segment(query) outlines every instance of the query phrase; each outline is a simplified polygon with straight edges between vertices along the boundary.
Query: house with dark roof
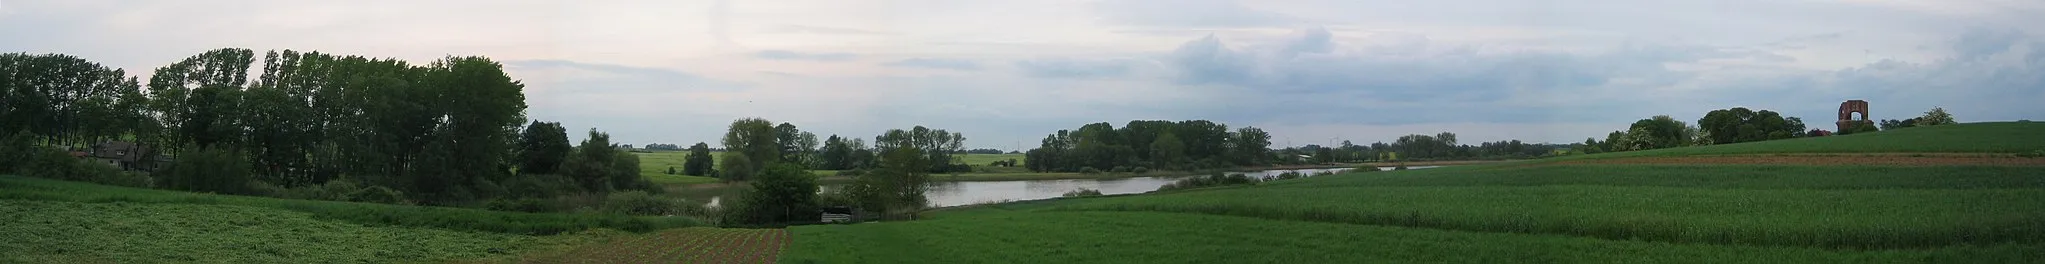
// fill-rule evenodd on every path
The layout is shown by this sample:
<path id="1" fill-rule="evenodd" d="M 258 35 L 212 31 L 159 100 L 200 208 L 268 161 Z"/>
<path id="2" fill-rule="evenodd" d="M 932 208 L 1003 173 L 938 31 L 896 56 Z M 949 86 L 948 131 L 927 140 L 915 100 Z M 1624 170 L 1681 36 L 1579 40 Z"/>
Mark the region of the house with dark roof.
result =
<path id="1" fill-rule="evenodd" d="M 90 158 L 126 170 L 147 170 L 147 158 L 155 155 L 151 149 L 131 142 L 119 141 L 110 141 L 93 145 L 90 149 Z"/>

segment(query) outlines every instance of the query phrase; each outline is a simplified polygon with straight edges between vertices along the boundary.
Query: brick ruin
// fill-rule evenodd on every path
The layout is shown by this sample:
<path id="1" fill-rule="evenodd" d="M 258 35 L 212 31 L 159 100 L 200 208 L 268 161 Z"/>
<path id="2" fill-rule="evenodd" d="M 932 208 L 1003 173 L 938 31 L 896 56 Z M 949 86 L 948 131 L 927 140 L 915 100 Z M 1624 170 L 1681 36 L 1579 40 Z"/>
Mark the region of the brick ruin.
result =
<path id="1" fill-rule="evenodd" d="M 1838 121 L 1836 122 L 1837 128 L 1836 132 L 1845 132 L 1852 124 L 1862 122 L 1871 122 L 1868 113 L 1868 102 L 1861 100 L 1848 100 L 1840 104 L 1839 111 Z M 1858 120 L 1854 119 L 1853 113 L 1859 113 Z"/>

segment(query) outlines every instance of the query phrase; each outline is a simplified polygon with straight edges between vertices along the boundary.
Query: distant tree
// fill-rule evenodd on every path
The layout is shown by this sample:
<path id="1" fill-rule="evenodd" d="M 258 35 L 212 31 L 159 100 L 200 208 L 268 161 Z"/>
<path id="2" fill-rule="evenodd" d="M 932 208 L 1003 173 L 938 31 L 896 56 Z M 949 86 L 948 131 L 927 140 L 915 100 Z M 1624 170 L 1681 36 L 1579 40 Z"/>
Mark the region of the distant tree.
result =
<path id="1" fill-rule="evenodd" d="M 1832 132 L 1826 130 L 1820 129 L 1812 129 L 1808 131 L 1807 130 L 1806 135 L 1810 137 L 1816 137 L 1829 136 L 1833 134 Z"/>
<path id="2" fill-rule="evenodd" d="M 1839 135 L 1845 135 L 1875 132 L 1882 130 L 1875 125 L 1874 122 L 1868 121 L 1860 121 L 1851 123 L 1845 131 L 1840 131 L 1834 134 Z"/>
<path id="3" fill-rule="evenodd" d="M 1246 166 L 1260 166 L 1269 165 L 1269 159 L 1270 135 L 1261 129 L 1253 127 L 1244 127 L 1232 134 L 1224 141 L 1233 147 L 1233 156 L 1237 157 L 1235 165 Z"/>
<path id="4" fill-rule="evenodd" d="M 749 224 L 766 224 L 816 221 L 820 215 L 816 213 L 818 186 L 813 176 L 806 170 L 794 164 L 782 163 L 768 166 L 760 171 L 757 179 L 751 182 L 752 190 L 744 194 L 740 203 L 746 205 L 732 214 L 743 215 L 738 219 L 728 219 Z"/>
<path id="5" fill-rule="evenodd" d="M 760 164 L 753 161 L 748 155 L 744 155 L 736 152 L 724 152 L 724 156 L 718 169 L 719 177 L 726 181 L 745 181 L 751 179 L 756 174 Z"/>
<path id="6" fill-rule="evenodd" d="M 1177 169 L 1182 167 L 1187 160 L 1185 153 L 1185 146 L 1181 139 L 1171 133 L 1167 132 L 1159 135 L 1154 138 L 1153 142 L 1149 144 L 1151 152 L 1148 156 L 1152 162 L 1151 167 L 1162 169 Z"/>
<path id="7" fill-rule="evenodd" d="M 714 158 L 712 153 L 706 143 L 699 142 L 688 148 L 688 154 L 685 155 L 683 169 L 683 174 L 694 176 L 708 176 L 712 170 Z"/>
<path id="8" fill-rule="evenodd" d="M 896 146 L 889 148 L 881 158 L 881 164 L 877 170 L 858 177 L 847 189 L 854 199 L 860 201 L 861 207 L 888 215 L 911 215 L 925 206 L 927 201 L 924 195 L 929 179 L 929 166 L 933 165 L 922 150 L 912 146 Z"/>
<path id="9" fill-rule="evenodd" d="M 565 129 L 558 123 L 533 121 L 520 134 L 519 152 L 517 153 L 519 172 L 529 174 L 551 174 L 557 171 L 573 149 L 565 133 Z"/>
<path id="10" fill-rule="evenodd" d="M 617 166 L 612 163 L 622 154 L 609 140 L 609 135 L 598 131 L 593 128 L 589 130 L 588 135 L 564 162 L 561 169 L 561 173 L 573 180 L 584 190 L 599 192 L 608 192 L 612 189 L 612 178 L 620 173 Z"/>
<path id="11" fill-rule="evenodd" d="M 1693 130 L 1689 126 L 1666 115 L 1659 115 L 1652 118 L 1639 120 L 1630 126 L 1628 133 L 1632 138 L 1629 150 L 1637 150 L 1667 148 L 1692 145 L 1691 140 L 1694 136 L 1688 133 Z"/>
<path id="12" fill-rule="evenodd" d="M 730 126 L 722 141 L 727 153 L 727 164 L 732 156 L 745 156 L 741 166 L 728 166 L 719 170 L 725 174 L 751 175 L 757 172 L 761 167 L 755 165 L 768 165 L 780 162 L 783 145 L 778 142 L 779 130 L 769 121 L 759 118 L 745 118 L 734 121 Z M 794 129 L 792 125 L 785 124 L 790 130 Z M 794 137 L 795 132 L 791 132 L 790 137 Z"/>
<path id="13" fill-rule="evenodd" d="M 1879 128 L 1882 130 L 1889 130 L 1912 127 L 1918 126 L 1920 118 L 1908 118 L 1910 119 L 1896 120 L 1883 120 L 1879 121 Z"/>
<path id="14" fill-rule="evenodd" d="M 1935 107 L 1928 111 L 1922 116 L 1917 118 L 1918 120 L 1918 125 L 1927 126 L 1946 125 L 1957 124 L 1953 116 L 1945 111 L 1942 107 Z"/>

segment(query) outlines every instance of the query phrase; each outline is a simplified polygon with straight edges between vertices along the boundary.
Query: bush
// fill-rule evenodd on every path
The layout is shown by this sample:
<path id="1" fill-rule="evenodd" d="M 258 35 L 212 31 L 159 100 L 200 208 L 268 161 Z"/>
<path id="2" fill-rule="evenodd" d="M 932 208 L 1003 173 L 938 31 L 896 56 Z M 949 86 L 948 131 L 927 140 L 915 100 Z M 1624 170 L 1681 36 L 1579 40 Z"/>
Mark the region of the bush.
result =
<path id="1" fill-rule="evenodd" d="M 1135 173 L 1140 174 L 1144 174 L 1149 172 L 1149 169 L 1145 167 L 1139 166 L 1132 168 L 1132 172 Z"/>
<path id="2" fill-rule="evenodd" d="M 1274 176 L 1274 177 L 1269 180 L 1286 180 L 1302 178 L 1307 176 L 1297 171 L 1288 171 Z"/>
<path id="3" fill-rule="evenodd" d="M 1061 195 L 1061 197 L 1075 197 L 1098 196 L 1103 195 L 1100 191 L 1093 189 L 1088 189 L 1083 188 L 1073 191 L 1067 192 Z"/>
<path id="4" fill-rule="evenodd" d="M 545 200 L 534 198 L 516 198 L 514 199 L 495 199 L 490 201 L 485 207 L 490 210 L 503 211 L 538 213 L 551 211 Z"/>
<path id="5" fill-rule="evenodd" d="M 602 210 L 607 213 L 634 215 L 651 215 L 656 216 L 673 214 L 677 205 L 675 201 L 654 196 L 642 191 L 611 192 L 607 197 Z"/>
<path id="6" fill-rule="evenodd" d="M 841 176 L 859 176 L 867 174 L 865 169 L 851 169 L 849 170 L 842 170 L 837 172 L 836 175 Z"/>
<path id="7" fill-rule="evenodd" d="M 248 163 L 238 152 L 219 148 L 190 148 L 178 157 L 162 171 L 165 187 L 169 189 L 228 194 L 245 194 L 251 177 Z"/>
<path id="8" fill-rule="evenodd" d="M 34 145 L 34 140 L 33 136 L 25 132 L 18 133 L 10 133 L 4 137 L 0 137 L 0 173 L 8 173 L 27 174 L 17 170 L 24 166 L 40 153 L 40 149 Z"/>
<path id="9" fill-rule="evenodd" d="M 1376 166 L 1368 165 L 1364 165 L 1362 166 L 1358 166 L 1351 171 L 1362 172 L 1371 172 L 1382 171 L 1382 169 Z"/>
<path id="10" fill-rule="evenodd" d="M 346 195 L 347 201 L 405 205 L 409 205 L 412 203 L 405 199 L 402 192 L 382 186 L 374 186 L 360 189 Z"/>
<path id="11" fill-rule="evenodd" d="M 1394 170 L 1407 170 L 1408 168 L 1407 166 L 1403 165 L 1399 165 L 1395 167 Z"/>
<path id="12" fill-rule="evenodd" d="M 1124 173 L 1131 172 L 1131 171 L 1130 167 L 1124 166 L 1116 166 L 1111 169 L 1112 172 L 1120 173 Z"/>
<path id="13" fill-rule="evenodd" d="M 1230 185 L 1251 185 L 1256 184 L 1258 180 L 1242 174 L 1224 174 L 1219 172 L 1202 177 L 1195 177 L 1183 179 L 1160 187 L 1157 191 L 1166 191 Z"/>
<path id="14" fill-rule="evenodd" d="M 1094 168 L 1089 166 L 1090 167 L 1081 167 L 1079 171 L 1078 172 L 1082 174 L 1097 174 L 1101 172 L 1100 170 Z"/>

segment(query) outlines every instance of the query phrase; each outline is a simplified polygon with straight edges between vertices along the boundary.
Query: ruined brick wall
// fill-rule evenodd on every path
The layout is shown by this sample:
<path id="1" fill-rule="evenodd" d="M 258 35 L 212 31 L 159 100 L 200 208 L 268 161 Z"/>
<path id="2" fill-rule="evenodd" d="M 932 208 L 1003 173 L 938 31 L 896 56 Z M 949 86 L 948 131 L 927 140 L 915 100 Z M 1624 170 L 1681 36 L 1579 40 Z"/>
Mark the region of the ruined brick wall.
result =
<path id="1" fill-rule="evenodd" d="M 1840 132 L 1846 131 L 1852 124 L 1859 122 L 1871 122 L 1868 110 L 1868 102 L 1861 100 L 1848 100 L 1840 104 L 1838 120 L 1836 123 Z M 1859 119 L 1855 120 L 1853 114 L 1859 113 Z"/>

